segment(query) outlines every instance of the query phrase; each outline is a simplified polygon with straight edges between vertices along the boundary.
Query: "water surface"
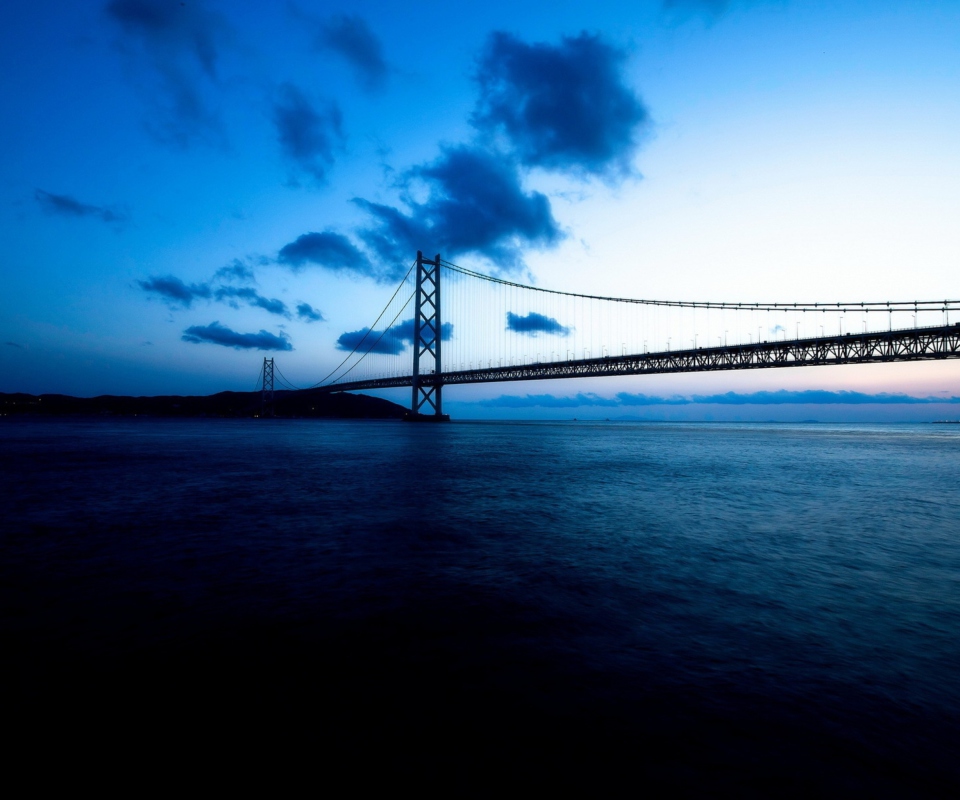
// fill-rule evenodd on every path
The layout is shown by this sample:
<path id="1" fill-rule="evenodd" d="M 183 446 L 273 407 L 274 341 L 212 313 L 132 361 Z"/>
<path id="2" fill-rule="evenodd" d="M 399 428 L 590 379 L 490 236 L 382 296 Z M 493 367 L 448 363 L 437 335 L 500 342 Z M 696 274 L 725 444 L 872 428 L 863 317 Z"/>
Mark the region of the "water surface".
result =
<path id="1" fill-rule="evenodd" d="M 0 431 L 5 508 L 0 572 L 2 631 L 25 708 L 77 718 L 92 712 L 124 719 L 136 731 L 173 713 L 233 735 L 299 747 L 322 740 L 330 769 L 342 749 L 415 779 L 443 774 L 463 789 L 505 773 L 598 783 L 626 773 L 639 782 L 663 780 L 697 792 L 943 794 L 960 787 L 960 432 L 951 426 L 891 426 L 592 423 L 466 423 L 432 426 L 394 422 L 137 420 L 3 420 Z M 292 713 L 302 724 L 278 725 Z"/>

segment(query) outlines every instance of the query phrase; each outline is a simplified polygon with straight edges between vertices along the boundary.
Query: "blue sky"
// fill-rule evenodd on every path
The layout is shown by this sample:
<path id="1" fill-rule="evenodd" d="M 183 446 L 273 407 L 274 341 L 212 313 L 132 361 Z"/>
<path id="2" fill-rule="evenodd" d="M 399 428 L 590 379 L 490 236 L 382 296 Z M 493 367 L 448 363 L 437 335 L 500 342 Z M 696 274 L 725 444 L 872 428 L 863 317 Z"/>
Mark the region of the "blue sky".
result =
<path id="1" fill-rule="evenodd" d="M 571 291 L 671 299 L 740 300 L 934 299 L 958 296 L 960 180 L 960 4 L 953 2 L 724 2 L 536 3 L 233 3 L 114 0 L 102 3 L 7 4 L 0 13 L 0 99 L 5 109 L 0 167 L 3 291 L 0 295 L 0 391 L 154 394 L 252 390 L 263 354 L 273 354 L 290 380 L 314 383 L 339 361 L 338 338 L 371 323 L 418 246 L 476 268 Z M 960 365 L 948 362 L 457 388 L 445 400 L 466 416 L 517 415 L 521 406 L 498 397 L 642 395 L 663 398 L 820 391 L 935 398 L 960 397 Z M 831 404 L 838 414 L 957 415 L 955 405 L 875 402 Z M 547 417 L 559 411 L 528 402 L 522 414 Z M 539 113 L 519 111 L 534 92 L 544 100 Z M 807 394 L 788 403 L 805 419 Z M 680 415 L 693 404 L 660 406 Z M 607 416 L 587 403 L 583 415 Z"/>

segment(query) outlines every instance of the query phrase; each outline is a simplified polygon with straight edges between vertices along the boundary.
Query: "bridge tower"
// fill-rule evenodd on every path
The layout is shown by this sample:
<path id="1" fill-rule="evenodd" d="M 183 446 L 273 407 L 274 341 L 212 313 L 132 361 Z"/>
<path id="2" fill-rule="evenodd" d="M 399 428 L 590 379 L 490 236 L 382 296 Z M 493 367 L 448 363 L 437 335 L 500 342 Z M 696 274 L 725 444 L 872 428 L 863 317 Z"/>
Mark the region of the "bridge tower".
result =
<path id="1" fill-rule="evenodd" d="M 450 416 L 442 414 L 441 354 L 442 340 L 441 311 L 441 259 L 438 253 L 432 261 L 424 258 L 422 252 L 418 250 L 416 266 L 416 285 L 415 302 L 412 395 L 411 409 L 405 418 L 411 421 L 448 421 Z"/>
<path id="2" fill-rule="evenodd" d="M 261 399 L 261 417 L 270 417 L 274 416 L 274 359 L 264 357 L 262 390 Z"/>

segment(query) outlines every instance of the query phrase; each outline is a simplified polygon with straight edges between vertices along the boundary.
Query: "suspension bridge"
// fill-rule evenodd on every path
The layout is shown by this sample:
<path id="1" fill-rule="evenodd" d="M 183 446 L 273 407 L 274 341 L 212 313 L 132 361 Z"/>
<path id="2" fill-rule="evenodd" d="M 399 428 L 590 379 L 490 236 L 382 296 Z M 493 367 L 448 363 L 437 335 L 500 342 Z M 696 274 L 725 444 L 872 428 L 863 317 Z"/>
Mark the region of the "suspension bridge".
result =
<path id="1" fill-rule="evenodd" d="M 406 387 L 412 389 L 408 420 L 441 421 L 443 386 L 514 381 L 929 360 L 960 357 L 960 322 L 956 322 L 959 300 L 910 301 L 761 303 L 674 301 L 596 296 L 526 285 L 464 268 L 440 258 L 427 259 L 420 251 L 372 326 L 341 335 L 336 346 L 346 354 L 338 366 L 313 386 L 297 386 L 285 378 L 272 359 L 265 359 L 259 381 L 265 410 L 271 405 L 276 381 L 282 389 L 339 392 Z"/>

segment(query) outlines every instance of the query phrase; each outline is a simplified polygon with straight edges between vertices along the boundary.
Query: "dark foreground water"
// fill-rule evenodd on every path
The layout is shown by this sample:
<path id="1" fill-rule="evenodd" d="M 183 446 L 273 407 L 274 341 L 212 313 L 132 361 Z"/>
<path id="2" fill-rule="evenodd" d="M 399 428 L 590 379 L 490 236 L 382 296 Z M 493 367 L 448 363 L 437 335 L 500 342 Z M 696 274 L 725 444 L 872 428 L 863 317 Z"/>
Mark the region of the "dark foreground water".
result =
<path id="1" fill-rule="evenodd" d="M 280 774 L 307 767 L 323 785 L 334 775 L 347 775 L 356 789 L 372 783 L 437 787 L 451 794 L 521 780 L 637 793 L 656 784 L 704 794 L 948 795 L 960 789 L 960 435 L 955 427 L 579 423 L 411 425 L 395 422 L 133 420 L 125 421 L 4 420 L 0 425 L 3 501 L 0 613 L 8 729 L 44 750 L 81 748 L 148 759 L 216 761 L 235 776 L 258 764 Z"/>

